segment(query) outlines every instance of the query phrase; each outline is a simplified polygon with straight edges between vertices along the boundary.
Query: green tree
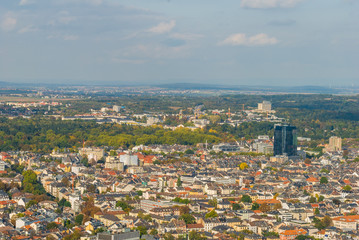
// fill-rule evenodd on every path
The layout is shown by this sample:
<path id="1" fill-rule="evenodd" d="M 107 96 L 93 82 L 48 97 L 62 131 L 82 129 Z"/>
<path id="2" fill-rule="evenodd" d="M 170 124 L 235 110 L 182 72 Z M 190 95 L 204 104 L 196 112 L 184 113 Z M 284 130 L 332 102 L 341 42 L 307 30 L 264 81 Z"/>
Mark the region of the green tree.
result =
<path id="1" fill-rule="evenodd" d="M 194 151 L 191 149 L 187 149 L 185 152 L 185 154 L 194 154 Z"/>
<path id="2" fill-rule="evenodd" d="M 143 226 L 139 226 L 135 229 L 138 230 L 140 232 L 140 236 L 142 236 L 147 234 L 147 228 Z"/>
<path id="3" fill-rule="evenodd" d="M 182 185 L 181 177 L 179 175 L 178 177 L 176 185 L 177 183 L 177 187 L 181 187 Z"/>
<path id="4" fill-rule="evenodd" d="M 264 232 L 263 235 L 265 237 L 279 237 L 279 234 L 276 232 Z"/>
<path id="5" fill-rule="evenodd" d="M 23 187 L 25 192 L 34 193 L 32 194 L 38 195 L 45 194 L 46 192 L 42 185 L 42 184 L 37 181 L 37 176 L 35 172 L 31 170 L 26 170 L 28 171 L 23 172 Z"/>
<path id="6" fill-rule="evenodd" d="M 325 177 L 321 177 L 320 182 L 320 184 L 327 184 L 328 183 L 328 179 Z"/>
<path id="7" fill-rule="evenodd" d="M 324 200 L 324 196 L 320 195 L 318 198 L 318 202 L 322 202 Z"/>
<path id="8" fill-rule="evenodd" d="M 309 200 L 309 203 L 315 203 L 316 202 L 316 198 L 313 196 L 311 196 Z"/>
<path id="9" fill-rule="evenodd" d="M 306 240 L 313 239 L 314 240 L 315 238 L 311 236 L 303 235 L 299 235 L 294 239 L 299 240 Z"/>
<path id="10" fill-rule="evenodd" d="M 218 215 L 216 211 L 214 210 L 213 210 L 209 212 L 205 215 L 205 218 L 213 218 L 218 217 Z"/>
<path id="11" fill-rule="evenodd" d="M 57 223 L 53 222 L 51 222 L 47 224 L 46 228 L 49 229 L 54 229 L 58 227 Z"/>
<path id="12" fill-rule="evenodd" d="M 328 216 L 327 215 L 323 218 L 322 222 L 323 220 L 323 225 L 326 227 L 328 227 L 332 225 L 332 219 Z"/>
<path id="13" fill-rule="evenodd" d="M 130 210 L 134 208 L 127 203 L 128 202 L 122 201 L 117 201 L 116 206 L 117 207 L 121 207 L 123 211 L 130 212 L 128 211 L 132 211 Z"/>
<path id="14" fill-rule="evenodd" d="M 156 229 L 151 229 L 150 234 L 151 235 L 157 235 L 158 234 L 158 230 Z"/>
<path id="15" fill-rule="evenodd" d="M 252 210 L 258 210 L 260 207 L 258 203 L 253 203 L 251 209 Z"/>
<path id="16" fill-rule="evenodd" d="M 68 235 L 63 238 L 65 240 L 79 240 L 81 238 L 82 234 L 79 230 L 76 229 L 72 234 Z"/>
<path id="17" fill-rule="evenodd" d="M 351 191 L 352 189 L 353 188 L 349 185 L 347 185 L 343 187 L 343 190 L 346 191 Z"/>
<path id="18" fill-rule="evenodd" d="M 317 215 L 321 214 L 320 213 L 319 209 L 317 208 L 315 208 L 314 214 Z"/>
<path id="19" fill-rule="evenodd" d="M 26 208 L 30 208 L 32 206 L 37 204 L 38 203 L 34 200 L 30 200 L 26 205 Z"/>
<path id="20" fill-rule="evenodd" d="M 216 198 L 209 200 L 208 203 L 210 205 L 216 208 L 217 208 L 217 205 L 218 203 Z"/>
<path id="21" fill-rule="evenodd" d="M 202 237 L 202 235 L 195 231 L 191 231 L 189 234 L 189 240 L 203 240 L 207 239 L 206 237 Z"/>
<path id="22" fill-rule="evenodd" d="M 248 195 L 243 195 L 241 199 L 242 202 L 252 203 L 252 200 L 250 196 Z"/>
<path id="23" fill-rule="evenodd" d="M 80 214 L 76 216 L 75 219 L 75 224 L 79 226 L 82 225 L 84 217 L 84 215 L 82 214 Z"/>
<path id="24" fill-rule="evenodd" d="M 182 214 L 179 219 L 185 221 L 186 224 L 191 224 L 196 223 L 196 219 L 190 214 Z"/>
<path id="25" fill-rule="evenodd" d="M 241 205 L 237 203 L 233 203 L 235 204 L 232 204 L 232 208 L 234 211 L 239 210 L 241 209 Z"/>

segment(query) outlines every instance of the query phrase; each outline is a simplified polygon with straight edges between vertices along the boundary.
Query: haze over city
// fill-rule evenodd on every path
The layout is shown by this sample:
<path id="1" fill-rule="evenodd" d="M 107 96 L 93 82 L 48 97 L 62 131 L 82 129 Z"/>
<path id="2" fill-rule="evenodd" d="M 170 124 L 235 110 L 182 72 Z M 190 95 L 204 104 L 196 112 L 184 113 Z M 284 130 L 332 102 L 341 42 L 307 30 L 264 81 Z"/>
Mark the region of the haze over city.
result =
<path id="1" fill-rule="evenodd" d="M 131 83 L 148 84 L 186 82 L 237 85 L 286 85 L 290 86 L 309 85 L 329 86 L 336 85 L 355 85 L 358 81 L 359 73 L 357 59 L 359 52 L 358 2 L 349 0 L 317 1 L 301 0 L 229 0 L 225 1 L 209 0 L 190 1 L 186 0 L 135 0 L 129 1 L 115 0 L 3 0 L 0 7 L 0 81 L 35 83 Z"/>

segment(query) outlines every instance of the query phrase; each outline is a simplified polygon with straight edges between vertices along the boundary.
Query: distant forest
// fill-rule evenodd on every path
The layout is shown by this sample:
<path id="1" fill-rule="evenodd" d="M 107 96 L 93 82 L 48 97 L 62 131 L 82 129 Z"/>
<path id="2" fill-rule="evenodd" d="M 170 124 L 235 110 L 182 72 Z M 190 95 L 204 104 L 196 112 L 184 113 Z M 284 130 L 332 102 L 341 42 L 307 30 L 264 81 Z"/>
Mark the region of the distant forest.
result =
<path id="1" fill-rule="evenodd" d="M 128 148 L 140 144 L 180 144 L 194 146 L 198 143 L 205 143 L 232 142 L 243 138 L 250 139 L 263 134 L 273 136 L 273 123 L 265 122 L 256 122 L 244 123 L 234 127 L 227 124 L 221 125 L 214 121 L 204 129 L 192 131 L 183 127 L 174 131 L 159 126 L 153 127 L 145 127 L 113 124 L 100 124 L 78 120 L 74 121 L 64 121 L 38 116 L 30 119 L 18 118 L 12 119 L 0 118 L 0 151 L 17 150 L 25 150 L 37 152 L 48 152 L 57 147 L 75 149 L 82 146 L 84 140 L 90 146 L 107 146 L 115 148 Z M 359 138 L 359 96 L 345 96 L 305 94 L 283 94 L 281 95 L 232 95 L 216 97 L 179 97 L 161 96 L 115 97 L 111 98 L 99 97 L 89 100 L 71 101 L 71 107 L 62 109 L 68 115 L 82 113 L 87 113 L 92 109 L 99 109 L 106 106 L 118 105 L 125 106 L 125 110 L 129 113 L 157 112 L 172 113 L 178 113 L 180 108 L 185 113 L 192 114 L 194 107 L 201 104 L 206 109 L 229 109 L 230 107 L 232 112 L 241 111 L 245 103 L 245 109 L 252 109 L 257 107 L 257 103 L 266 100 L 271 101 L 273 109 L 277 111 L 276 115 L 287 119 L 298 128 L 298 136 L 307 137 L 317 140 L 327 139 L 331 136 L 336 135 L 345 138 Z"/>

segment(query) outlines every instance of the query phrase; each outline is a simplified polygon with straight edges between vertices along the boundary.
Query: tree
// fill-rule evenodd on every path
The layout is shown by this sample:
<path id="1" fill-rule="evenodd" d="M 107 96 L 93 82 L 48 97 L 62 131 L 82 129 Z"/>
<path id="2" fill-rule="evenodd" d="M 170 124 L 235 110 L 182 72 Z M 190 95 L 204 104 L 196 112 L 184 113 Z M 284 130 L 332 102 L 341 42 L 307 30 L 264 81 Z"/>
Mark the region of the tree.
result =
<path id="1" fill-rule="evenodd" d="M 314 225 L 315 227 L 319 229 L 319 230 L 324 229 L 332 225 L 332 221 L 330 217 L 328 216 L 326 216 L 322 219 L 324 220 L 320 220 L 316 218 L 313 219 Z"/>
<path id="2" fill-rule="evenodd" d="M 127 202 L 123 201 L 117 201 L 116 206 L 117 207 L 121 207 L 123 211 L 128 212 L 132 210 L 130 209 L 134 208 L 130 206 Z"/>
<path id="3" fill-rule="evenodd" d="M 95 206 L 93 198 L 88 198 L 83 206 L 82 210 L 82 214 L 84 214 L 84 221 L 86 222 L 87 219 L 94 216 L 94 214 L 102 210 L 101 209 Z"/>
<path id="4" fill-rule="evenodd" d="M 57 223 L 53 222 L 49 222 L 51 223 L 48 223 L 46 227 L 48 230 L 57 228 L 58 227 Z"/>
<path id="5" fill-rule="evenodd" d="M 80 225 L 82 225 L 84 217 L 84 215 L 82 214 L 80 214 L 76 216 L 75 219 L 75 224 L 79 226 Z"/>
<path id="6" fill-rule="evenodd" d="M 250 196 L 248 195 L 243 195 L 241 199 L 242 202 L 252 203 L 252 200 Z"/>
<path id="7" fill-rule="evenodd" d="M 327 184 L 328 183 L 328 179 L 325 177 L 321 177 L 320 182 L 320 184 Z"/>
<path id="8" fill-rule="evenodd" d="M 304 240 L 313 239 L 314 240 L 315 238 L 310 236 L 304 235 L 299 235 L 294 239 L 299 240 Z"/>
<path id="9" fill-rule="evenodd" d="M 140 233 L 141 238 L 142 236 L 147 234 L 147 228 L 143 226 L 139 226 L 135 229 L 138 230 Z"/>
<path id="10" fill-rule="evenodd" d="M 89 184 L 87 187 L 87 191 L 93 193 L 97 192 L 96 191 L 96 186 L 93 184 Z"/>
<path id="11" fill-rule="evenodd" d="M 205 218 L 213 218 L 218 217 L 218 215 L 216 211 L 214 210 L 213 210 L 209 212 L 205 215 Z"/>
<path id="12" fill-rule="evenodd" d="M 207 239 L 206 237 L 202 237 L 201 234 L 200 234 L 195 231 L 191 231 L 189 234 L 189 240 L 202 240 Z"/>
<path id="13" fill-rule="evenodd" d="M 179 219 L 185 221 L 186 224 L 192 224 L 196 223 L 196 219 L 190 214 L 188 213 L 186 214 L 182 214 Z"/>
<path id="14" fill-rule="evenodd" d="M 65 185 L 67 187 L 71 186 L 70 185 L 70 182 L 68 178 L 66 177 L 65 177 L 61 179 L 61 183 Z"/>
<path id="15" fill-rule="evenodd" d="M 164 239 L 167 240 L 175 240 L 175 238 L 171 233 L 167 232 L 166 234 L 165 232 Z"/>
<path id="16" fill-rule="evenodd" d="M 267 212 L 271 210 L 270 205 L 266 203 L 264 203 L 259 206 L 259 210 L 263 212 Z"/>
<path id="17" fill-rule="evenodd" d="M 38 195 L 45 194 L 46 192 L 42 185 L 42 184 L 37 181 L 37 176 L 35 172 L 31 170 L 26 170 L 28 171 L 23 172 L 23 187 L 25 192 L 34 193 L 32 194 Z"/>
<path id="18" fill-rule="evenodd" d="M 347 185 L 343 187 L 343 190 L 346 191 L 351 191 L 352 189 L 353 188 L 349 185 Z"/>
<path id="19" fill-rule="evenodd" d="M 316 198 L 313 196 L 311 196 L 309 200 L 309 203 L 315 203 L 316 202 Z"/>
<path id="20" fill-rule="evenodd" d="M 273 209 L 276 210 L 281 209 L 282 208 L 282 204 L 280 203 L 275 203 Z"/>
<path id="21" fill-rule="evenodd" d="M 216 198 L 209 200 L 208 203 L 210 205 L 216 208 L 217 208 L 217 205 L 218 203 Z"/>
<path id="22" fill-rule="evenodd" d="M 249 167 L 247 163 L 243 162 L 239 165 L 239 167 L 242 171 L 243 170 Z"/>
<path id="23" fill-rule="evenodd" d="M 308 158 L 307 157 L 304 161 L 305 164 L 311 164 L 311 160 Z"/>
<path id="24" fill-rule="evenodd" d="M 148 234 L 153 235 L 157 235 L 158 234 L 158 230 L 156 229 L 151 229 L 150 233 Z"/>
<path id="25" fill-rule="evenodd" d="M 318 198 L 318 202 L 322 202 L 324 200 L 324 196 L 320 195 Z"/>
<path id="26" fill-rule="evenodd" d="M 80 231 L 76 229 L 72 234 L 68 235 L 63 238 L 65 240 L 76 240 L 80 239 L 82 235 Z"/>
<path id="27" fill-rule="evenodd" d="M 185 154 L 194 154 L 194 151 L 191 149 L 187 149 L 185 152 Z"/>
<path id="28" fill-rule="evenodd" d="M 323 225 L 326 227 L 328 227 L 332 225 L 332 219 L 328 216 L 327 215 L 323 218 L 322 222 L 323 220 Z"/>
<path id="29" fill-rule="evenodd" d="M 315 215 L 319 215 L 320 213 L 319 209 L 317 207 L 314 212 Z"/>
<path id="30" fill-rule="evenodd" d="M 26 205 L 26 206 L 24 207 L 29 208 L 34 205 L 35 205 L 38 203 L 34 200 L 30 200 Z"/>
<path id="31" fill-rule="evenodd" d="M 179 176 L 178 175 L 177 183 L 177 187 L 181 187 L 182 185 L 181 177 Z"/>
<path id="32" fill-rule="evenodd" d="M 333 199 L 333 203 L 338 206 L 342 203 L 341 202 L 339 199 Z"/>
<path id="33" fill-rule="evenodd" d="M 263 235 L 265 237 L 277 237 L 278 239 L 279 235 L 277 232 L 264 232 Z"/>
<path id="34" fill-rule="evenodd" d="M 60 208 L 67 207 L 71 207 L 71 203 L 66 200 L 67 199 L 62 198 L 58 203 L 58 205 Z"/>
<path id="35" fill-rule="evenodd" d="M 253 203 L 251 209 L 252 210 L 258 210 L 259 208 L 260 207 L 258 203 Z"/>
<path id="36" fill-rule="evenodd" d="M 234 211 L 239 210 L 241 209 L 241 205 L 237 203 L 233 203 L 235 204 L 232 204 L 232 208 Z"/>

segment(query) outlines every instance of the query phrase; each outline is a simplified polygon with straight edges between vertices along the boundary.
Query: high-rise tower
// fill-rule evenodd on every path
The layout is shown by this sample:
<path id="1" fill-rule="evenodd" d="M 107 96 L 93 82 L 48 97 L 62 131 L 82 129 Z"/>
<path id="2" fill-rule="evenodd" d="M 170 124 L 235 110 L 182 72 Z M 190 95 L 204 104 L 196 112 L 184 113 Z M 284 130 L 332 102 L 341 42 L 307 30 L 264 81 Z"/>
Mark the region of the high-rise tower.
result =
<path id="1" fill-rule="evenodd" d="M 297 130 L 295 126 L 283 125 L 275 125 L 274 134 L 274 156 L 278 155 L 282 155 L 293 156 L 297 155 Z"/>

